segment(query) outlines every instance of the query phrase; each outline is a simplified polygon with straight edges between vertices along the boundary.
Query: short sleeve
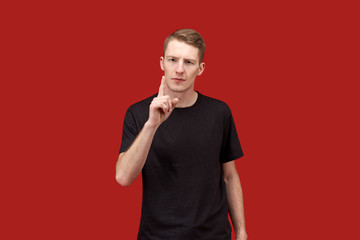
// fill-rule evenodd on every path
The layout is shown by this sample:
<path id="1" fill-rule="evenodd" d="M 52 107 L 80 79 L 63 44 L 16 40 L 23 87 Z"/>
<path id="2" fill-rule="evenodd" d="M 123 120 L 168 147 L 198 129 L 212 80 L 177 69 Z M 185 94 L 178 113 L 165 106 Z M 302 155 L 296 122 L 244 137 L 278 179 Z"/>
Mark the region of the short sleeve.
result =
<path id="1" fill-rule="evenodd" d="M 126 151 L 130 146 L 133 142 L 138 134 L 135 118 L 131 110 L 131 108 L 129 108 L 126 113 L 125 116 L 123 125 L 123 129 L 122 140 L 120 149 L 119 153 Z"/>
<path id="2" fill-rule="evenodd" d="M 234 121 L 230 108 L 226 105 L 226 110 L 224 114 L 224 127 L 223 140 L 221 152 L 221 162 L 224 163 L 234 160 L 235 160 L 243 156 L 243 151 L 239 140 Z"/>

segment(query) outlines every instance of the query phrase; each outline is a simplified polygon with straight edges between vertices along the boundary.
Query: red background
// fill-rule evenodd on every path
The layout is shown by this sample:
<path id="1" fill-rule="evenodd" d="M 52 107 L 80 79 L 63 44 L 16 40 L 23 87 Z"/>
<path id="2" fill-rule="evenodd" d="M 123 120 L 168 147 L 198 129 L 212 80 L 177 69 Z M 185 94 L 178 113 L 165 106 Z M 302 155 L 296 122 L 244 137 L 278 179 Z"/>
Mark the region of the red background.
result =
<path id="1" fill-rule="evenodd" d="M 225 101 L 230 105 L 245 154 L 236 164 L 241 178 L 245 200 L 245 210 L 249 239 L 359 239 L 358 225 L 359 207 L 359 89 L 357 85 L 359 79 L 359 14 L 355 4 L 349 1 L 161 1 L 157 2 L 77 1 L 36 1 L 1 3 L 1 126 L 1 223 L 0 239 L 136 239 L 139 222 L 141 203 L 141 177 L 129 187 L 121 187 L 115 180 L 115 165 L 121 141 L 122 123 L 125 112 L 129 105 L 156 92 L 161 78 L 159 59 L 162 53 L 162 43 L 167 35 L 179 28 L 194 28 L 202 34 L 207 44 L 205 56 L 206 68 L 204 74 L 196 80 L 196 89 L 202 93 Z"/>

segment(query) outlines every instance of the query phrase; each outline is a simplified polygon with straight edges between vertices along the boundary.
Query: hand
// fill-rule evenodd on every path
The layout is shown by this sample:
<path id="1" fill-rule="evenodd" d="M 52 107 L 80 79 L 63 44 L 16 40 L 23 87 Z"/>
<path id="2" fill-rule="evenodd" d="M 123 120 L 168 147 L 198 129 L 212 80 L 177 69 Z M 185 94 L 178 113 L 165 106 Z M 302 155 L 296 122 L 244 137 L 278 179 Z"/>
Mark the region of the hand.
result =
<path id="1" fill-rule="evenodd" d="M 167 119 L 170 115 L 173 110 L 176 106 L 179 101 L 178 97 L 171 100 L 169 95 L 165 95 L 165 78 L 163 75 L 161 82 L 158 95 L 153 99 L 151 105 L 150 103 L 149 116 L 148 122 L 151 126 L 155 126 L 157 127 Z"/>
<path id="2" fill-rule="evenodd" d="M 240 232 L 235 234 L 235 240 L 247 240 L 247 234 L 245 229 L 241 229 L 243 230 L 240 230 Z"/>

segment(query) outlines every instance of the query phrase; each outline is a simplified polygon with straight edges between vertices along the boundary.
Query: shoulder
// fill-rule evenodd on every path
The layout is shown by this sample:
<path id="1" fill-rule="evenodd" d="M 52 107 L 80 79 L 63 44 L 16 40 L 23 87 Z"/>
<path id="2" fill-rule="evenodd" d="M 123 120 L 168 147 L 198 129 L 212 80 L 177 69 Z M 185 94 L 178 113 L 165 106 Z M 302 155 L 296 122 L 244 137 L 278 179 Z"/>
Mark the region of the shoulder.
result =
<path id="1" fill-rule="evenodd" d="M 213 111 L 226 115 L 231 115 L 231 111 L 229 105 L 225 102 L 219 99 L 218 99 L 201 94 L 202 100 L 202 101 L 204 104 L 205 105 Z"/>
<path id="2" fill-rule="evenodd" d="M 156 94 L 153 95 L 137 102 L 132 104 L 128 109 L 128 111 L 134 112 L 143 111 L 144 109 L 148 109 L 148 108 L 152 101 L 155 96 L 156 98 Z"/>
<path id="3" fill-rule="evenodd" d="M 127 114 L 130 114 L 136 118 L 148 117 L 149 106 L 151 103 L 154 97 L 156 97 L 156 94 L 153 95 L 137 102 L 132 104 L 127 110 Z"/>

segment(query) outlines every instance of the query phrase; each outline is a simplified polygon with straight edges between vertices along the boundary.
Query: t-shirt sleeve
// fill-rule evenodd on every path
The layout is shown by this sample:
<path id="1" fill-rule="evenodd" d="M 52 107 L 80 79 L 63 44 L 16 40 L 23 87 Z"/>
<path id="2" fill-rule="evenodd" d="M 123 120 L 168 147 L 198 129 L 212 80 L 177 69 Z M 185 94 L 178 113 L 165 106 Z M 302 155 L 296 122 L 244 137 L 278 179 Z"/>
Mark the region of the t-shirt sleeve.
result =
<path id="1" fill-rule="evenodd" d="M 234 160 L 238 159 L 244 155 L 243 152 L 238 136 L 233 117 L 230 109 L 227 105 L 226 108 L 224 116 L 224 126 L 223 143 L 221 153 L 221 162 L 224 163 Z"/>
<path id="2" fill-rule="evenodd" d="M 136 123 L 135 118 L 131 110 L 131 108 L 129 108 L 126 113 L 125 116 L 123 125 L 123 129 L 122 140 L 120 149 L 119 153 L 126 151 L 130 146 L 133 142 L 138 134 L 137 126 Z"/>

